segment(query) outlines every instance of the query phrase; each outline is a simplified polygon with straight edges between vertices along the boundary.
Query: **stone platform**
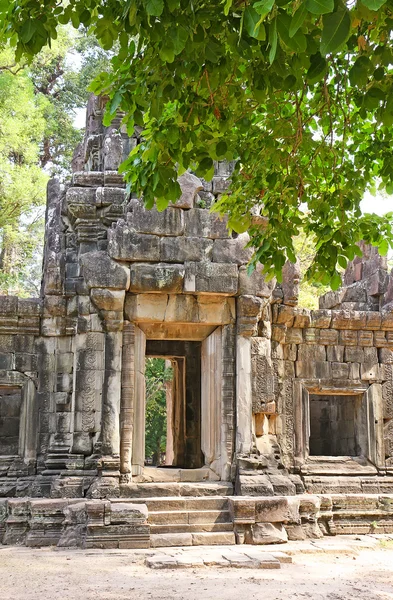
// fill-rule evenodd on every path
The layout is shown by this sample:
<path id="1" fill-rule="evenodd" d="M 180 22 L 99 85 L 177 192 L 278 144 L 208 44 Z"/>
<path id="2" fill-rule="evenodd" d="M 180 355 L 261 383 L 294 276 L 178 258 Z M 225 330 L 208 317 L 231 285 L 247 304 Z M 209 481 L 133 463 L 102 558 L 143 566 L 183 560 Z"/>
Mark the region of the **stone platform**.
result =
<path id="1" fill-rule="evenodd" d="M 219 496 L 200 496 L 137 498 L 128 501 L 118 498 L 105 500 L 77 499 L 45 499 L 13 498 L 0 500 L 0 540 L 4 545 L 49 546 L 89 548 L 150 548 L 184 546 L 200 546 L 247 544 L 255 545 L 282 544 L 288 541 L 318 539 L 339 534 L 393 533 L 393 495 L 385 494 L 306 494 L 295 496 L 253 497 Z"/>

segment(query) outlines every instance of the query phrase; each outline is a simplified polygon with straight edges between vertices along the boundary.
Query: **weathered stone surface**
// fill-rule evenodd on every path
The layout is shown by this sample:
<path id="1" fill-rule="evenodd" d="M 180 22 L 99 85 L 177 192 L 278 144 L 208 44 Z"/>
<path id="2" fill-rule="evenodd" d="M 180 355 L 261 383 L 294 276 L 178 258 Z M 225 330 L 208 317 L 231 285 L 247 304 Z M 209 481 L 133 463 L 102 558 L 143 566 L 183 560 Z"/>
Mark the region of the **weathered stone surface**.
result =
<path id="1" fill-rule="evenodd" d="M 221 263 L 231 263 L 241 265 L 247 264 L 250 260 L 254 250 L 245 247 L 249 241 L 249 237 L 248 234 L 240 234 L 237 238 L 221 239 L 216 239 L 214 242 L 212 258 L 214 262 Z"/>
<path id="2" fill-rule="evenodd" d="M 257 523 L 252 525 L 250 535 L 246 535 L 246 543 L 249 543 L 257 545 L 276 544 L 286 543 L 288 540 L 287 532 L 282 524 L 268 523 Z"/>
<path id="3" fill-rule="evenodd" d="M 160 238 L 155 235 L 143 234 L 137 233 L 123 221 L 117 223 L 115 228 L 108 231 L 108 252 L 111 257 L 115 259 L 133 261 L 146 261 L 159 262 L 160 258 Z"/>
<path id="4" fill-rule="evenodd" d="M 263 266 L 259 264 L 254 271 L 249 275 L 246 266 L 240 266 L 239 271 L 239 295 L 251 295 L 269 298 L 271 295 L 276 283 L 274 279 L 266 283 L 265 278 L 262 272 Z"/>
<path id="5" fill-rule="evenodd" d="M 178 182 L 180 186 L 181 190 L 181 196 L 174 204 L 174 206 L 181 208 L 189 209 L 194 207 L 195 198 L 198 192 L 203 189 L 203 184 L 201 180 L 191 173 L 186 172 L 178 178 Z"/>
<path id="6" fill-rule="evenodd" d="M 154 234 L 160 236 L 178 236 L 183 234 L 184 230 L 184 211 L 169 207 L 160 213 L 156 209 L 146 210 L 142 203 L 137 200 L 132 200 L 128 206 L 127 221 L 128 226 L 135 232 L 145 234 Z"/>
<path id="7" fill-rule="evenodd" d="M 180 264 L 170 264 L 160 263 L 156 264 L 142 263 L 133 263 L 130 269 L 130 285 L 129 290 L 132 292 L 141 293 L 146 292 L 181 293 L 183 290 L 183 283 L 185 271 L 184 266 Z"/>
<path id="8" fill-rule="evenodd" d="M 80 257 L 80 261 L 82 273 L 89 288 L 128 289 L 130 281 L 130 273 L 128 268 L 119 264 L 110 258 L 104 251 L 99 252 L 91 252 L 84 254 Z"/>
<path id="9" fill-rule="evenodd" d="M 194 208 L 185 213 L 185 235 L 192 237 L 204 237 L 212 239 L 223 238 L 229 238 L 229 233 L 227 227 L 226 228 L 227 219 L 221 218 L 216 214 L 212 213 L 207 209 Z"/>
<path id="10" fill-rule="evenodd" d="M 199 263 L 193 262 L 185 263 L 185 270 L 184 291 L 190 293 L 221 293 L 231 295 L 236 295 L 238 290 L 238 273 L 237 266 L 232 264 L 203 262 Z"/>
<path id="11" fill-rule="evenodd" d="M 296 306 L 298 303 L 299 290 L 300 272 L 300 265 L 287 261 L 284 266 L 282 270 L 282 280 L 283 302 L 288 305 L 292 306 Z"/>
<path id="12" fill-rule="evenodd" d="M 160 239 L 160 260 L 164 262 L 177 263 L 192 261 L 207 261 L 211 260 L 213 248 L 213 241 L 205 238 L 178 236 L 180 237 L 171 237 L 167 236 Z"/>

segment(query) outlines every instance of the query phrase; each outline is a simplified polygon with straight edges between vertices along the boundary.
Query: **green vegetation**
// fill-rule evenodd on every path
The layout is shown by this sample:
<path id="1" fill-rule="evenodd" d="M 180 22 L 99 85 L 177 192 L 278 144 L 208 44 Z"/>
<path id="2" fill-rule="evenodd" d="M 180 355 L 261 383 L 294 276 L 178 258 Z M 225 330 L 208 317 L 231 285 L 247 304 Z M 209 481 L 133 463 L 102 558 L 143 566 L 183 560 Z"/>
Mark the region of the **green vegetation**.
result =
<path id="1" fill-rule="evenodd" d="M 146 398 L 146 415 L 145 448 L 145 456 L 148 463 L 153 465 L 157 465 L 161 464 L 162 456 L 166 450 L 167 417 L 166 406 L 166 395 L 167 383 L 172 380 L 173 374 L 172 368 L 165 367 L 165 360 L 158 358 L 147 358 L 145 366 Z"/>
<path id="2" fill-rule="evenodd" d="M 104 0 L 72 0 L 56 3 L 51 0 L 0 0 L 0 35 L 16 48 L 17 60 L 30 60 L 58 36 L 59 24 L 72 23 L 74 28 L 87 27 L 105 50 L 114 49 L 111 72 L 100 74 L 92 88 L 95 92 L 108 94 L 107 123 L 119 108 L 125 113 L 124 122 L 131 134 L 135 125 L 143 127 L 143 143 L 134 149 L 122 169 L 128 182 L 150 208 L 155 202 L 160 210 L 180 195 L 176 176 L 189 167 L 208 180 L 213 174 L 213 160 L 237 160 L 230 194 L 223 196 L 215 209 L 229 214 L 231 226 L 237 231 L 249 229 L 256 252 L 254 260 L 262 262 L 268 275 L 279 274 L 286 259 L 294 260 L 293 240 L 301 231 L 315 238 L 316 254 L 305 276 L 336 288 L 340 283 L 339 270 L 360 251 L 355 243 L 362 239 L 377 246 L 384 255 L 393 240 L 392 216 L 361 215 L 359 204 L 365 191 L 378 186 L 393 194 L 392 128 L 393 124 L 392 66 L 393 62 L 393 0 L 248 0 Z"/>
<path id="3" fill-rule="evenodd" d="M 8 44 L 0 48 L 0 294 L 14 293 L 22 296 L 38 294 L 41 275 L 41 258 L 43 239 L 46 183 L 50 175 L 55 175 L 63 179 L 69 172 L 71 159 L 75 147 L 81 138 L 81 132 L 73 124 L 76 109 L 85 107 L 88 96 L 87 86 L 96 75 L 108 66 L 108 53 L 99 48 L 94 38 L 74 34 L 72 29 L 63 27 L 51 48 L 45 48 L 28 64 L 23 57 L 16 63 L 14 50 Z M 78 63 L 77 67 L 72 66 L 72 59 Z"/>

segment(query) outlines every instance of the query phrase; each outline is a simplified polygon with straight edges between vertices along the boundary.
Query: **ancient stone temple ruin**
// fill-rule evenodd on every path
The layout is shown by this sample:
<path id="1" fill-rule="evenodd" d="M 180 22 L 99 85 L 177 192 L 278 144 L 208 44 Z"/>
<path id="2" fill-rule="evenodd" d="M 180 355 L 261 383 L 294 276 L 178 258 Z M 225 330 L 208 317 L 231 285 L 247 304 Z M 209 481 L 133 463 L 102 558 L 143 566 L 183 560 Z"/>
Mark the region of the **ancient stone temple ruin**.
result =
<path id="1" fill-rule="evenodd" d="M 244 248 L 248 236 L 229 234 L 225 221 L 208 209 L 227 185 L 231 165 L 218 163 L 213 181 L 208 183 L 187 172 L 180 179 L 182 196 L 163 212 L 145 210 L 142 201 L 127 192 L 117 167 L 138 139 L 129 139 L 116 119 L 109 129 L 102 124 L 102 100 L 90 98 L 85 139 L 75 154 L 73 180 L 67 186 L 51 181 L 48 187 L 42 293 L 39 299 L 0 297 L 0 539 L 5 544 L 49 545 L 93 547 L 152 547 L 172 545 L 251 543 L 260 544 L 344 533 L 393 532 L 393 278 L 388 273 L 386 261 L 373 248 L 363 245 L 363 259 L 355 259 L 346 271 L 342 290 L 322 296 L 319 310 L 311 311 L 297 307 L 299 273 L 295 265 L 286 264 L 282 285 L 265 281 L 261 270 L 246 274 L 251 251 Z M 145 465 L 145 357 L 162 357 L 172 365 L 173 377 L 167 399 L 167 462 L 161 466 Z"/>

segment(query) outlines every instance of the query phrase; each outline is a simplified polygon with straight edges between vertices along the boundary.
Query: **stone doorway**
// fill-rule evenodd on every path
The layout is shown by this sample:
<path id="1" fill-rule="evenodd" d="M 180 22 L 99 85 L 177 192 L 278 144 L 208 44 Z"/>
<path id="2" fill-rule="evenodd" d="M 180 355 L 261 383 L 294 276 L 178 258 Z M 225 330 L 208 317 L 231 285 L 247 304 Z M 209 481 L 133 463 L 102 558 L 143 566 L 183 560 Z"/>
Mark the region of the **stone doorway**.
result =
<path id="1" fill-rule="evenodd" d="M 367 452 L 367 447 L 363 447 L 368 438 L 363 432 L 364 424 L 362 417 L 362 395 L 310 394 L 309 398 L 310 410 L 310 436 L 309 440 L 310 456 L 346 456 L 350 457 L 365 456 Z"/>
<path id="2" fill-rule="evenodd" d="M 123 333 L 121 406 L 120 411 L 120 469 L 125 481 L 130 477 L 135 481 L 176 481 L 229 480 L 234 447 L 234 424 L 235 358 L 234 327 L 230 325 L 218 326 L 213 329 L 195 324 L 186 328 L 181 324 L 167 328 L 151 322 L 135 324 L 125 322 Z M 146 400 L 145 377 L 145 357 L 160 357 L 171 362 L 174 367 L 177 388 L 169 411 L 172 430 L 168 433 L 172 444 L 170 462 L 172 468 L 153 468 L 145 465 Z"/>
<path id="3" fill-rule="evenodd" d="M 164 359 L 172 370 L 172 379 L 166 390 L 166 450 L 165 463 L 153 466 L 164 466 L 179 467 L 185 469 L 193 469 L 203 466 L 203 459 L 201 447 L 201 342 L 172 340 L 146 340 L 146 359 Z M 148 411 L 146 417 L 149 418 Z"/>
<path id="4" fill-rule="evenodd" d="M 384 468 L 384 452 L 382 406 L 382 393 L 380 384 L 351 384 L 349 381 L 345 387 L 335 387 L 328 383 L 296 380 L 294 384 L 295 432 L 295 466 L 300 467 L 301 472 L 323 474 L 326 464 L 330 475 L 347 470 L 353 474 L 365 467 L 369 469 Z M 343 458 L 347 466 L 343 468 Z"/>

